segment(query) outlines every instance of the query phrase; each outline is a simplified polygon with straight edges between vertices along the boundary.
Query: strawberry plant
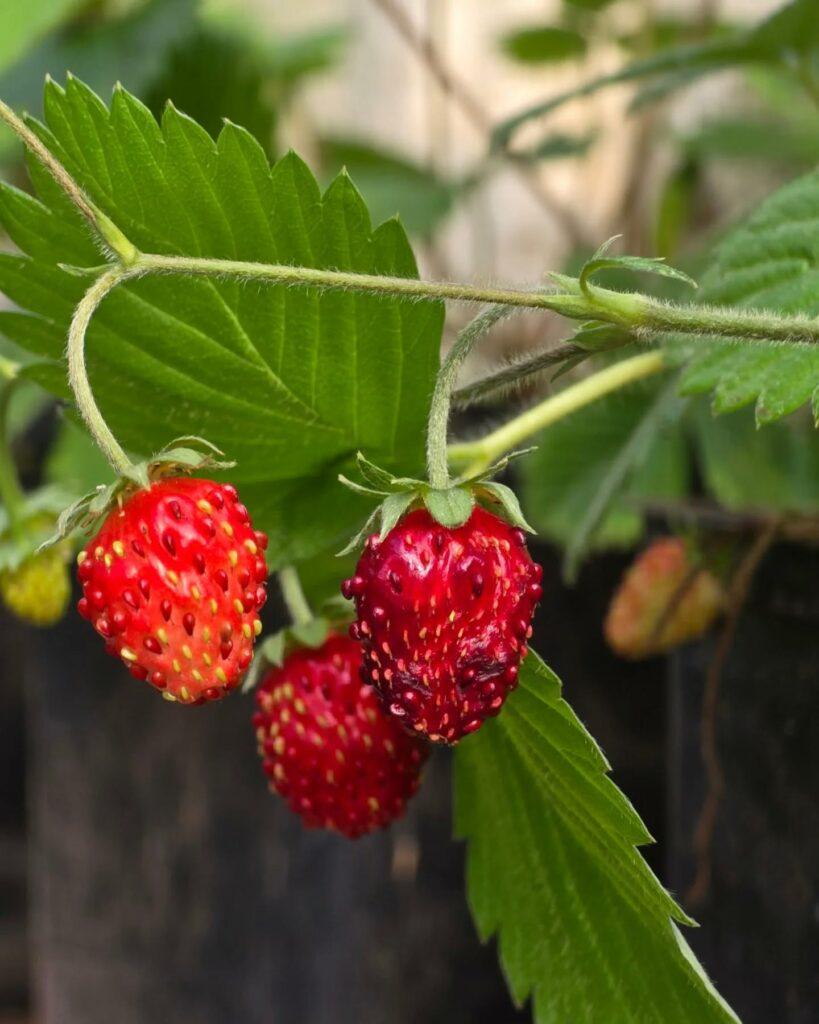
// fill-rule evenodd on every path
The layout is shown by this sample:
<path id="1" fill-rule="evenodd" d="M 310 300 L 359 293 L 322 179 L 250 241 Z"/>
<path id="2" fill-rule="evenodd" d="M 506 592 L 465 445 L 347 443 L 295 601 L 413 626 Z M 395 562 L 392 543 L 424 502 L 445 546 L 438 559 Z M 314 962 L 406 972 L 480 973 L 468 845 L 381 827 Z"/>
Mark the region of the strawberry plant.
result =
<path id="1" fill-rule="evenodd" d="M 159 118 L 122 87 L 107 104 L 77 77 L 45 84 L 42 120 L 21 117 L 0 101 L 0 118 L 25 144 L 34 196 L 5 183 L 0 189 L 0 222 L 18 250 L 0 254 L 0 289 L 17 308 L 0 311 L 0 332 L 19 349 L 19 360 L 2 362 L 5 402 L 17 381 L 34 382 L 67 404 L 104 456 L 114 476 L 71 505 L 50 491 L 23 496 L 5 443 L 0 454 L 0 490 L 6 511 L 0 592 L 11 605 L 45 621 L 62 611 L 64 553 L 75 544 L 82 592 L 79 609 L 127 669 L 175 703 L 200 704 L 255 685 L 253 725 L 270 785 L 309 826 L 331 828 L 351 839 L 391 824 L 417 791 L 430 742 L 455 745 L 455 834 L 468 842 L 467 895 L 481 937 L 497 937 L 501 965 L 516 1003 L 531 999 L 537 1021 L 736 1021 L 687 945 L 682 929 L 694 923 L 659 882 L 638 851 L 652 836 L 609 775 L 610 764 L 561 694 L 561 683 L 528 641 L 545 580 L 527 550 L 528 525 L 565 544 L 570 574 L 592 546 L 636 534 L 640 499 L 683 493 L 690 396 L 712 392 L 715 415 L 752 403 L 761 429 L 809 405 L 819 419 L 819 322 L 811 259 L 819 177 L 812 172 L 773 195 L 715 251 L 698 297 L 686 302 L 605 286 L 612 272 L 640 283 L 650 274 L 690 289 L 692 278 L 661 260 L 617 254 L 606 242 L 571 274 L 551 271 L 543 287 L 527 290 L 421 279 L 400 221 L 372 225 L 366 204 L 346 172 L 321 190 L 308 165 L 292 153 L 273 163 L 250 133 L 228 122 L 214 140 L 198 122 L 169 104 Z M 557 314 L 574 324 L 568 342 L 459 389 L 458 371 L 496 323 L 522 309 Z M 687 594 L 685 561 L 677 544 L 669 571 L 633 612 L 644 632 L 618 644 L 631 656 L 678 642 L 694 632 L 674 619 L 703 597 L 703 576 Z M 582 363 L 586 372 L 488 432 L 453 441 L 450 410 L 512 389 L 550 364 L 564 371 Z M 334 576 L 343 598 L 310 609 L 299 582 L 299 569 L 317 561 L 330 566 L 345 544 L 358 561 L 352 574 Z M 786 21 L 700 53 L 695 66 L 706 71 L 734 57 L 761 61 L 793 27 Z M 263 641 L 251 667 L 269 571 L 277 573 L 292 624 Z M 483 307 L 440 359 L 446 304 Z M 707 616 L 695 607 L 698 630 L 722 606 L 722 592 L 709 575 Z M 733 484 L 712 455 L 711 475 L 726 492 Z M 502 148 L 530 110 L 495 134 Z M 42 569 L 54 573 L 45 616 Z M 523 506 L 507 482 L 520 478 Z"/>

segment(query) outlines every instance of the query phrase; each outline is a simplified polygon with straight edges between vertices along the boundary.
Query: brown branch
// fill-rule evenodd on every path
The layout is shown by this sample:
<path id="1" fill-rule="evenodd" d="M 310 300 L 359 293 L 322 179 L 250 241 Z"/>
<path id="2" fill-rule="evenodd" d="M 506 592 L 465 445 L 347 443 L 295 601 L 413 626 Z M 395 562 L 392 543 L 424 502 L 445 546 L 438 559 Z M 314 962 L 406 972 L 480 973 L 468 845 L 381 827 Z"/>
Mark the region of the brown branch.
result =
<path id="1" fill-rule="evenodd" d="M 397 0 L 372 0 L 391 23 L 400 36 L 424 64 L 428 71 L 435 79 L 444 93 L 456 104 L 473 127 L 488 138 L 492 130 L 492 120 L 480 101 L 465 82 L 450 69 L 429 34 L 419 32 L 405 10 Z M 519 175 L 531 194 L 546 212 L 557 221 L 574 248 L 590 243 L 582 224 L 572 211 L 556 197 L 546 185 L 530 169 L 523 165 L 510 154 L 501 155 Z"/>
<path id="2" fill-rule="evenodd" d="M 702 904 L 708 893 L 712 871 L 712 844 L 719 808 L 724 795 L 725 782 L 717 745 L 717 717 L 721 681 L 725 664 L 733 644 L 738 623 L 747 600 L 756 571 L 778 535 L 782 524 L 780 518 L 772 518 L 762 527 L 734 573 L 728 593 L 728 613 L 718 640 L 716 651 L 708 667 L 702 701 L 700 739 L 701 754 L 706 774 L 707 790 L 694 832 L 692 844 L 696 861 L 695 877 L 685 896 L 686 905 L 693 907 Z"/>

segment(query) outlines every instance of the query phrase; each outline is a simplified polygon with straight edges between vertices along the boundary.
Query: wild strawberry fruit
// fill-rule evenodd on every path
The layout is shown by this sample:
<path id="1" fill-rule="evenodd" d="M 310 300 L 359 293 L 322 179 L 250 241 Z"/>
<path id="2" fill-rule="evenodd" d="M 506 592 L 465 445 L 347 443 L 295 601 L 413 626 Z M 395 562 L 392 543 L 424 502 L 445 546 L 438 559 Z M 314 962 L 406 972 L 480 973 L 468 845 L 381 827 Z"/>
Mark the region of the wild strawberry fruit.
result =
<path id="1" fill-rule="evenodd" d="M 68 569 L 66 563 L 71 554 L 66 554 L 65 545 L 58 545 L 32 555 L 16 568 L 3 570 L 0 574 L 0 596 L 6 606 L 20 619 L 36 626 L 46 627 L 54 624 L 62 618 L 70 600 L 71 590 Z"/>
<path id="2" fill-rule="evenodd" d="M 370 537 L 353 577 L 342 584 L 344 596 L 355 599 L 358 619 L 351 627 L 351 635 L 362 643 L 364 654 L 364 678 L 378 690 L 386 710 L 405 726 L 438 742 L 453 743 L 477 729 L 487 717 L 496 715 L 517 681 L 519 663 L 526 653 L 534 609 L 542 593 L 542 569 L 529 557 L 523 532 L 476 505 L 466 523 L 453 529 L 442 526 L 424 508 L 410 512 L 380 541 L 377 534 Z"/>
<path id="3" fill-rule="evenodd" d="M 604 633 L 608 643 L 616 653 L 625 658 L 638 659 L 650 657 L 664 652 L 704 633 L 724 608 L 726 597 L 723 587 L 709 570 L 697 567 L 690 558 L 684 540 L 667 536 L 655 541 L 639 554 L 627 571 L 611 602 L 604 625 Z"/>
<path id="4" fill-rule="evenodd" d="M 333 829 L 352 839 L 388 826 L 404 813 L 407 802 L 417 791 L 427 748 L 384 714 L 371 687 L 360 682 L 361 646 L 345 636 L 331 635 L 318 649 L 302 648 L 289 655 L 282 666 L 271 669 L 256 690 L 257 711 L 253 717 L 260 753 L 273 790 L 279 793 L 307 827 Z"/>
<path id="5" fill-rule="evenodd" d="M 258 614 L 266 599 L 265 535 L 254 531 L 247 511 L 233 487 L 198 478 L 177 477 L 153 483 L 110 512 L 101 530 L 80 555 L 78 574 L 84 594 L 77 607 L 106 641 L 108 652 L 122 659 L 134 677 L 148 682 L 170 700 L 192 705 L 218 699 L 234 688 L 251 662 L 254 642 L 262 627 Z"/>

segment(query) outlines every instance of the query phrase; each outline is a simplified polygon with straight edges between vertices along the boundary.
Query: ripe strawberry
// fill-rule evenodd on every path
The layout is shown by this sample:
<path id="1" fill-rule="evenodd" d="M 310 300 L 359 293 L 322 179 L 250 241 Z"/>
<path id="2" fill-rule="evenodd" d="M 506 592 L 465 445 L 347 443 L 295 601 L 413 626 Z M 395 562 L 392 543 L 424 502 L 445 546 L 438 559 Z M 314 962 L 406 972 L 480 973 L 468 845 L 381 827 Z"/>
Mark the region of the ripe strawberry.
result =
<path id="1" fill-rule="evenodd" d="M 406 726 L 435 741 L 453 743 L 479 728 L 485 718 L 497 714 L 517 680 L 519 662 L 525 655 L 535 606 L 541 595 L 542 569 L 529 557 L 523 532 L 478 506 L 465 524 L 452 530 L 441 525 L 423 508 L 410 512 L 380 542 L 377 534 L 370 537 L 353 577 L 341 586 L 345 597 L 355 598 L 358 616 L 350 634 L 363 643 L 365 678 L 377 688 L 386 709 Z"/>
<path id="2" fill-rule="evenodd" d="M 254 640 L 262 628 L 257 615 L 266 600 L 265 536 L 253 530 L 246 507 L 240 504 L 234 487 L 207 480 L 187 477 L 165 479 L 137 492 L 120 508 L 110 512 L 101 530 L 80 555 L 78 575 L 85 592 L 77 607 L 105 639 L 110 654 L 121 657 L 135 678 L 148 680 L 166 699 L 188 704 L 218 699 L 234 688 L 251 661 Z"/>
<path id="3" fill-rule="evenodd" d="M 667 537 L 655 541 L 639 554 L 627 571 L 611 602 L 604 625 L 604 633 L 607 641 L 614 651 L 625 658 L 640 659 L 662 653 L 700 635 L 706 631 L 724 607 L 726 595 L 721 584 L 706 568 L 697 569 L 690 559 L 683 539 Z"/>
<path id="4" fill-rule="evenodd" d="M 71 594 L 69 575 L 66 562 L 70 555 L 66 553 L 65 545 L 57 545 L 41 553 L 32 555 L 16 568 L 0 571 L 0 596 L 7 607 L 19 618 L 36 626 L 45 627 L 53 625 L 64 616 Z"/>
<path id="5" fill-rule="evenodd" d="M 307 827 L 326 827 L 353 839 L 389 825 L 404 813 L 407 802 L 419 788 L 421 767 L 427 755 L 426 748 L 383 712 L 371 687 L 360 683 L 361 647 L 349 638 L 332 634 L 319 649 L 302 648 L 288 656 L 283 665 L 268 672 L 255 693 L 258 710 L 253 718 L 261 756 L 273 790 L 279 793 Z"/>

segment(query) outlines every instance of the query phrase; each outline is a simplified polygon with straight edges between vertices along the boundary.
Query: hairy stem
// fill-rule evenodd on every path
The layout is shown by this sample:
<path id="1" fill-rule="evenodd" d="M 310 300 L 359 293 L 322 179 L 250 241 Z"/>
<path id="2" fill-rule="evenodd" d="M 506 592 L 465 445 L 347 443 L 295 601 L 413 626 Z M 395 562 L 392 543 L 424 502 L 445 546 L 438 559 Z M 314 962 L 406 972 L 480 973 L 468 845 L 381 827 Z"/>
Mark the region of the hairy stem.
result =
<path id="1" fill-rule="evenodd" d="M 492 433 L 476 441 L 452 445 L 449 449 L 450 461 L 466 467 L 468 472 L 478 471 L 489 465 L 505 453 L 515 449 L 525 440 L 545 427 L 619 388 L 667 369 L 667 365 L 661 351 L 650 351 L 614 364 L 546 399 L 507 423 Z"/>
<path id="2" fill-rule="evenodd" d="M 819 344 L 819 318 L 780 315 L 743 309 L 665 303 L 638 293 L 623 293 L 597 287 L 589 288 L 589 293 L 528 291 L 366 274 L 309 267 L 140 253 L 129 265 L 139 275 L 158 273 L 188 276 L 213 276 L 396 296 L 411 299 L 450 300 L 525 308 L 546 309 L 574 319 L 609 322 L 636 332 L 646 339 L 669 333 L 697 336 L 718 336 L 735 340 Z"/>
<path id="3" fill-rule="evenodd" d="M 434 489 L 445 489 L 449 483 L 447 447 L 447 433 L 453 388 L 459 371 L 477 340 L 487 332 L 494 324 L 514 311 L 510 306 L 492 306 L 482 312 L 460 331 L 437 376 L 429 414 L 427 437 L 427 467 L 429 482 Z"/>
<path id="4" fill-rule="evenodd" d="M 520 384 L 527 378 L 542 372 L 571 358 L 585 354 L 583 349 L 571 343 L 564 343 L 554 348 L 512 363 L 482 379 L 458 389 L 452 393 L 452 403 L 455 408 L 464 408 L 474 403 L 486 400 L 505 393 Z"/>
<path id="5" fill-rule="evenodd" d="M 401 297 L 413 300 L 450 300 L 527 308 L 539 308 L 562 311 L 566 296 L 548 294 L 541 291 L 524 291 L 476 286 L 447 282 L 432 282 L 413 279 L 298 266 L 151 254 L 141 254 L 135 265 L 141 274 L 157 273 L 190 276 L 212 276 L 278 283 Z"/>
<path id="6" fill-rule="evenodd" d="M 127 473 L 131 467 L 131 462 L 107 425 L 96 403 L 88 378 L 85 357 L 85 337 L 92 316 L 106 296 L 121 283 L 134 275 L 125 268 L 116 265 L 103 273 L 88 290 L 76 308 L 68 333 L 67 351 L 69 382 L 80 412 L 90 432 L 111 466 L 117 474 Z"/>
<path id="7" fill-rule="evenodd" d="M 287 566 L 278 571 L 279 583 L 282 595 L 293 625 L 303 625 L 313 620 L 313 614 L 304 594 L 297 571 L 293 567 Z"/>
<path id="8" fill-rule="evenodd" d="M 20 530 L 21 515 L 25 500 L 24 494 L 20 486 L 16 468 L 11 452 L 8 431 L 9 411 L 13 392 L 18 381 L 17 373 L 18 367 L 4 358 L 0 366 L 0 430 L 0 496 L 7 513 L 10 527 L 13 534 L 18 535 Z"/>
<path id="9" fill-rule="evenodd" d="M 124 263 L 129 264 L 137 254 L 137 250 L 109 218 L 97 208 L 59 160 L 51 152 L 39 138 L 9 106 L 0 100 L 0 121 L 4 122 L 22 141 L 29 150 L 39 159 L 90 226 L 105 249 L 111 252 Z"/>

